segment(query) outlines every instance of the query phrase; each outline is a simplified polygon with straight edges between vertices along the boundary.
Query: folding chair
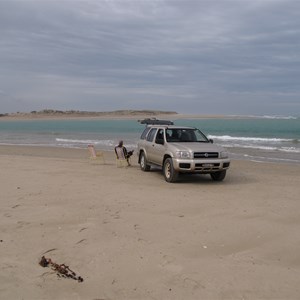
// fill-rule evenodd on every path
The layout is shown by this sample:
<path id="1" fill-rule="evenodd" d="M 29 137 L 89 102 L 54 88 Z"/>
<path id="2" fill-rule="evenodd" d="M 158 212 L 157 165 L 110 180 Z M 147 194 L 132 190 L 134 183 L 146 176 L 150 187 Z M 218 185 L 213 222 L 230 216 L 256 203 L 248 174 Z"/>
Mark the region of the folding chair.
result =
<path id="1" fill-rule="evenodd" d="M 89 144 L 88 147 L 89 152 L 90 156 L 89 158 L 92 163 L 100 163 L 105 164 L 104 153 L 101 151 L 96 151 L 94 145 Z"/>
<path id="2" fill-rule="evenodd" d="M 128 167 L 130 165 L 129 161 L 125 156 L 123 149 L 123 147 L 115 147 L 116 159 L 116 166 L 119 167 Z"/>

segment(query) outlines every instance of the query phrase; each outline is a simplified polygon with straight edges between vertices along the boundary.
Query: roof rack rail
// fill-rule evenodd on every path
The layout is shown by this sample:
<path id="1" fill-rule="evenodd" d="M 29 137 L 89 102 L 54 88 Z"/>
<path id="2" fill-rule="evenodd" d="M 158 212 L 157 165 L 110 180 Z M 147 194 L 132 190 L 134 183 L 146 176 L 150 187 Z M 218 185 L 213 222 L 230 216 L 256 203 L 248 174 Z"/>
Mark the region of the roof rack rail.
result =
<path id="1" fill-rule="evenodd" d="M 173 125 L 175 124 L 171 121 L 169 120 L 159 120 L 155 118 L 145 118 L 147 119 L 139 120 L 137 121 L 141 123 L 141 124 L 152 125 Z"/>

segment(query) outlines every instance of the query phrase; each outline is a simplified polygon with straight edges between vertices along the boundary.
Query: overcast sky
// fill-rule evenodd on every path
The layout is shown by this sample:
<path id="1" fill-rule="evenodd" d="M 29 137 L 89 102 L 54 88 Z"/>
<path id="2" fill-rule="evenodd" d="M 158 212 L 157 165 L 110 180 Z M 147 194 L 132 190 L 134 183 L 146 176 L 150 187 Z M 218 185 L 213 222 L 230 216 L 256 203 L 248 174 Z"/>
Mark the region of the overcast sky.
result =
<path id="1" fill-rule="evenodd" d="M 125 0 L 116 1 L 108 0 L 0 0 L 0 113 L 15 112 L 27 112 L 44 109 L 107 111 L 123 109 L 148 109 L 176 111 L 180 113 L 266 115 L 300 115 L 300 0 L 137 0 L 133 1 Z"/>

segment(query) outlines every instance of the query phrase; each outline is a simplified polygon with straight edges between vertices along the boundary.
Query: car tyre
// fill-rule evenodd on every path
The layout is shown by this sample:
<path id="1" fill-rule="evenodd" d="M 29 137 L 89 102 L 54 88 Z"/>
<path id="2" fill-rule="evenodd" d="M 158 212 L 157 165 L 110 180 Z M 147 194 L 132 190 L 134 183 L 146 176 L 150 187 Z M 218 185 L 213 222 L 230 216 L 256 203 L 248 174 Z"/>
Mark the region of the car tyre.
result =
<path id="1" fill-rule="evenodd" d="M 166 181 L 169 182 L 175 182 L 178 178 L 178 172 L 174 170 L 173 162 L 171 158 L 167 158 L 164 162 L 163 167 L 163 173 Z"/>
<path id="2" fill-rule="evenodd" d="M 147 160 L 144 152 L 142 152 L 140 158 L 140 166 L 141 170 L 145 171 L 149 171 L 151 167 L 149 167 L 151 166 L 147 164 Z"/>
<path id="3" fill-rule="evenodd" d="M 224 171 L 221 171 L 213 173 L 210 174 L 212 179 L 215 181 L 220 181 L 224 180 L 224 179 L 226 175 L 226 170 L 222 170 Z"/>

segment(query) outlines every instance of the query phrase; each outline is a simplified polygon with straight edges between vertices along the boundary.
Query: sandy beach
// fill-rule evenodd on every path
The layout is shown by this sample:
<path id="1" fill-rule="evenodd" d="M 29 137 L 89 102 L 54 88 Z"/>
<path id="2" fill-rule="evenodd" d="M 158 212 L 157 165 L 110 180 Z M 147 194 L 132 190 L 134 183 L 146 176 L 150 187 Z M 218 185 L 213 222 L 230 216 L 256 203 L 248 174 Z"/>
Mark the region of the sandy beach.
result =
<path id="1" fill-rule="evenodd" d="M 105 164 L 94 164 L 89 161 L 87 150 L 75 149 L 11 146 L 0 146 L 1 182 L 0 254 L 1 258 L 0 287 L 0 299 L 88 299 L 92 300 L 147 299 L 173 299 L 299 299 L 300 291 L 300 166 L 234 160 L 224 182 L 212 182 L 209 176 L 184 176 L 177 184 L 167 184 L 159 170 L 144 173 L 139 168 L 136 157 L 132 159 L 133 167 L 117 169 L 113 152 L 105 152 Z M 80 282 L 69 278 L 61 278 L 49 267 L 40 267 L 39 261 L 43 255 L 58 264 L 65 264 L 85 280 Z"/>

